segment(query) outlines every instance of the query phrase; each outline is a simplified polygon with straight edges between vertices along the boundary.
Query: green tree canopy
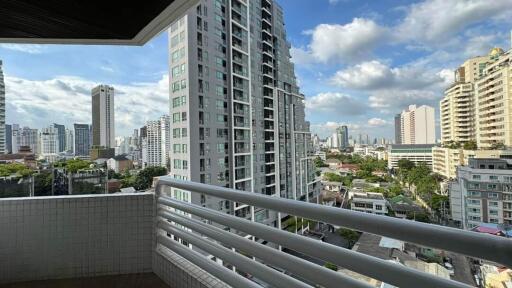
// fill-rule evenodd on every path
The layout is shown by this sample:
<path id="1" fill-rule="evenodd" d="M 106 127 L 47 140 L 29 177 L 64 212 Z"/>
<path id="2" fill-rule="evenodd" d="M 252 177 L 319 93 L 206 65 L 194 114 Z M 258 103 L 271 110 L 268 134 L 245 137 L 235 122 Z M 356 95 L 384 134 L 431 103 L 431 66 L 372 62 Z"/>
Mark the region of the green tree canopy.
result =
<path id="1" fill-rule="evenodd" d="M 136 175 L 135 180 L 133 184 L 133 187 L 137 190 L 144 190 L 150 188 L 154 177 L 163 176 L 167 174 L 167 169 L 164 167 L 149 167 L 142 170 Z"/>
<path id="2" fill-rule="evenodd" d="M 463 148 L 466 150 L 477 150 L 477 144 L 475 140 L 471 140 L 469 141 L 464 143 Z"/>
<path id="3" fill-rule="evenodd" d="M 9 163 L 7 164 L 0 164 L 0 177 L 7 177 L 13 175 L 13 174 L 20 177 L 25 177 L 30 175 L 33 174 L 33 170 L 32 170 L 27 166 L 23 164 L 19 163 Z"/>

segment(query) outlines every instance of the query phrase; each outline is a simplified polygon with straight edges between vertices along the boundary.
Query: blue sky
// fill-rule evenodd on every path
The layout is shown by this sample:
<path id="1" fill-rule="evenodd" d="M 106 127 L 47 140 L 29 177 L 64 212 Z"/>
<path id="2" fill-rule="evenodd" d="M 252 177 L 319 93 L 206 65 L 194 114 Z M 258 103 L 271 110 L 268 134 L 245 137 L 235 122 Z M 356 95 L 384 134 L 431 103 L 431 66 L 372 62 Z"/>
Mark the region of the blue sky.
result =
<path id="1" fill-rule="evenodd" d="M 410 104 L 428 104 L 437 108 L 443 90 L 453 79 L 453 70 L 467 58 L 484 54 L 494 46 L 509 48 L 512 25 L 512 0 L 486 0 L 430 0 L 418 1 L 390 0 L 370 1 L 348 0 L 279 0 L 284 12 L 288 38 L 292 45 L 292 55 L 301 89 L 306 96 L 307 117 L 312 124 L 312 130 L 325 138 L 337 125 L 348 124 L 351 134 L 365 133 L 375 137 L 393 138 L 392 117 Z M 168 112 L 167 35 L 163 33 L 142 47 L 101 46 L 26 45 L 10 44 L 0 45 L 0 57 L 4 62 L 6 81 L 7 122 L 40 128 L 55 122 L 67 124 L 90 122 L 90 88 L 99 83 L 113 84 L 118 92 L 116 99 L 116 127 L 118 135 L 129 135 L 133 129 Z"/>

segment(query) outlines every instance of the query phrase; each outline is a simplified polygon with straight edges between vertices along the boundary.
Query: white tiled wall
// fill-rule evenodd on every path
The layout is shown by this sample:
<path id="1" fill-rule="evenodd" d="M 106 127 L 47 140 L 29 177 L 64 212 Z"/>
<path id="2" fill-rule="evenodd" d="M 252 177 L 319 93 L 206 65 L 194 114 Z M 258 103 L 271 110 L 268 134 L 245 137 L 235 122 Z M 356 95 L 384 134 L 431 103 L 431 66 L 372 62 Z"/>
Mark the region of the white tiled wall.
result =
<path id="1" fill-rule="evenodd" d="M 0 283 L 45 279 L 85 277 L 114 274 L 150 272 L 152 264 L 152 254 L 153 218 L 154 210 L 152 193 L 139 193 L 137 194 L 87 195 L 55 197 L 20 198 L 0 199 Z"/>
<path id="2" fill-rule="evenodd" d="M 153 272 L 171 287 L 182 288 L 180 287 L 195 288 L 230 288 L 230 286 L 210 274 L 177 254 L 162 246 L 159 246 L 154 253 L 153 260 Z"/>

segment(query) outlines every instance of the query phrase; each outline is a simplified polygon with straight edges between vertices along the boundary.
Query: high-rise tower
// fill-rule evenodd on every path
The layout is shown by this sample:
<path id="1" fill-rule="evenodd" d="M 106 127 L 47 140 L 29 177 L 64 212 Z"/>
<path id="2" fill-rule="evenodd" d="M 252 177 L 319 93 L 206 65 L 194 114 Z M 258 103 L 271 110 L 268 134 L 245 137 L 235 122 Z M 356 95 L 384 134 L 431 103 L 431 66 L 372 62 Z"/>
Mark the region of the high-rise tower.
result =
<path id="1" fill-rule="evenodd" d="M 317 195 L 319 188 L 313 164 L 313 150 L 309 122 L 305 121 L 304 96 L 299 91 L 290 57 L 290 45 L 286 39 L 282 8 L 275 1 L 269 0 L 248 1 L 238 0 L 222 1 L 204 0 L 169 28 L 170 66 L 170 109 L 172 136 L 172 145 L 186 145 L 186 152 L 173 150 L 171 154 L 171 175 L 177 178 L 304 201 L 308 201 Z M 279 216 L 274 212 L 237 203 L 232 203 L 195 194 L 189 195 L 180 191 L 172 195 L 182 195 L 191 202 L 217 208 L 244 217 L 276 226 L 280 225 Z"/>
<path id="2" fill-rule="evenodd" d="M 102 146 L 108 148 L 115 148 L 115 128 L 114 105 L 114 87 L 106 85 L 100 85 L 92 89 L 92 130 L 93 146 Z"/>

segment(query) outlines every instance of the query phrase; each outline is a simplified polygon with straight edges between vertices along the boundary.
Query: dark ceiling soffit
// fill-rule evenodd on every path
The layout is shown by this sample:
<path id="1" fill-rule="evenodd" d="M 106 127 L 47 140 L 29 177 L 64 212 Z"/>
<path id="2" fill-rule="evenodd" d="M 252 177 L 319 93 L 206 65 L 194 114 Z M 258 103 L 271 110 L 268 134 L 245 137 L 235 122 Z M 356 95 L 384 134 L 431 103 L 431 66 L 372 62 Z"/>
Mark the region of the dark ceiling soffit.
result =
<path id="1" fill-rule="evenodd" d="M 48 38 L 35 37 L 30 35 L 13 38 L 6 37 L 2 37 L 2 30 L 8 27 L 2 27 L 2 21 L 0 18 L 0 43 L 13 43 L 36 44 L 67 44 L 90 45 L 143 45 L 165 29 L 172 23 L 184 15 L 188 9 L 199 3 L 199 0 L 171 0 L 172 3 L 164 9 L 146 25 L 136 33 L 134 37 L 130 37 L 130 32 L 120 33 L 108 33 L 97 38 L 70 38 L 66 37 Z M 97 9 L 101 9 L 100 5 Z"/>

